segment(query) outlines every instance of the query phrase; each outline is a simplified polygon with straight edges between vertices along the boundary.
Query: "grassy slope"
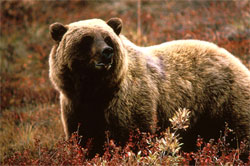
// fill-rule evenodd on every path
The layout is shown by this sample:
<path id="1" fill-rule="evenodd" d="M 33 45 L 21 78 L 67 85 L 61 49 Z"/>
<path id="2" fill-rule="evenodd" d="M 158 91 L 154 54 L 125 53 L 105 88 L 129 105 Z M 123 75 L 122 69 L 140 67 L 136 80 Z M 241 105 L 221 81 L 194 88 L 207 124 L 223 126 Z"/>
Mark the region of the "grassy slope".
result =
<path id="1" fill-rule="evenodd" d="M 0 161 L 10 156 L 17 151 L 22 151 L 26 148 L 36 151 L 34 144 L 36 139 L 40 139 L 42 145 L 52 148 L 57 141 L 63 137 L 63 131 L 60 122 L 58 101 L 58 95 L 50 84 L 48 77 L 48 65 L 47 61 L 50 48 L 53 43 L 49 37 L 48 30 L 49 24 L 58 21 L 66 24 L 77 20 L 97 17 L 106 20 L 112 17 L 117 16 L 122 18 L 124 23 L 123 33 L 130 39 L 135 42 L 139 42 L 136 32 L 136 2 L 133 1 L 109 3 L 74 1 L 69 3 L 52 1 L 48 2 L 43 1 L 37 2 L 1 1 L 0 19 L 1 27 L 0 49 L 1 81 L 1 90 L 0 94 L 1 98 L 0 123 Z M 210 41 L 224 47 L 237 56 L 250 68 L 250 53 L 249 48 L 250 42 L 249 33 L 250 16 L 248 11 L 250 10 L 250 3 L 246 1 L 238 2 L 219 2 L 213 3 L 212 1 L 198 2 L 170 1 L 166 2 L 158 1 L 154 3 L 145 1 L 142 5 L 141 17 L 142 21 L 142 34 L 141 41 L 142 45 L 148 45 L 176 39 L 183 39 L 192 38 Z"/>

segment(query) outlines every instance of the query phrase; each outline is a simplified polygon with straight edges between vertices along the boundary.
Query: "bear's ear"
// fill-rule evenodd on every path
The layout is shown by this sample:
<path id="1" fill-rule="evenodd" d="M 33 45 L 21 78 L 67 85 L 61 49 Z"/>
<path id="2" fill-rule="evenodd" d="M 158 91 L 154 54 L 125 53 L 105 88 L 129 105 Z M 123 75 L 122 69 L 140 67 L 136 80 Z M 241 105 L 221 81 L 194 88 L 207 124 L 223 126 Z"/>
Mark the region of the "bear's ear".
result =
<path id="1" fill-rule="evenodd" d="M 50 34 L 53 40 L 58 41 L 56 42 L 60 42 L 63 36 L 67 31 L 68 30 L 67 27 L 66 28 L 63 24 L 59 23 L 55 23 L 51 24 L 49 28 L 50 30 Z"/>
<path id="2" fill-rule="evenodd" d="M 107 23 L 114 31 L 117 35 L 119 35 L 122 29 L 122 20 L 119 18 L 112 18 L 108 20 Z"/>

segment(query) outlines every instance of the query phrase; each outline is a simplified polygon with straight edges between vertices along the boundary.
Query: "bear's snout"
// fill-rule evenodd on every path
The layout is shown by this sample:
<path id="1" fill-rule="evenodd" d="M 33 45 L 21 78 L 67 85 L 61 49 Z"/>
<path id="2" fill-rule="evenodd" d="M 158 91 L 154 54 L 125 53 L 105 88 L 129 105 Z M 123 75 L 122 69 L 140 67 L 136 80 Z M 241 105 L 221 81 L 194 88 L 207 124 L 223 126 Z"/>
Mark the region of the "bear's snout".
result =
<path id="1" fill-rule="evenodd" d="M 98 69 L 101 68 L 110 69 L 112 65 L 113 61 L 113 57 L 114 53 L 113 48 L 109 46 L 105 46 L 101 51 L 101 62 L 97 63 L 96 66 Z"/>
<path id="2" fill-rule="evenodd" d="M 110 63 L 111 63 L 112 58 L 114 54 L 113 50 L 114 49 L 108 46 L 104 48 L 103 47 L 102 54 L 101 52 L 103 63 L 107 64 Z"/>

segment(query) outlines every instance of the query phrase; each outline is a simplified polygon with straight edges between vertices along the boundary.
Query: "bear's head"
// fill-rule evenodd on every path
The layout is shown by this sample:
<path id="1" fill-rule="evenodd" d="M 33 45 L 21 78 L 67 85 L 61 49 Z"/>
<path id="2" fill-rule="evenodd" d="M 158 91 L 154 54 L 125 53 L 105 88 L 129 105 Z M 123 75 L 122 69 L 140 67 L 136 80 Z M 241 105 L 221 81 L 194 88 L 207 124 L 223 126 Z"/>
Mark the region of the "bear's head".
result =
<path id="1" fill-rule="evenodd" d="M 112 18 L 106 22 L 102 20 L 98 19 L 93 19 L 76 22 L 72 23 L 68 25 L 64 25 L 60 23 L 55 23 L 50 26 L 50 32 L 52 39 L 57 43 L 52 50 L 50 56 L 50 63 L 52 63 L 51 67 L 55 66 L 60 69 L 65 71 L 67 70 L 75 75 L 76 74 L 84 75 L 96 73 L 108 74 L 109 73 L 114 73 L 116 69 L 119 70 L 119 64 L 121 65 L 124 57 L 123 56 L 122 42 L 119 36 L 122 28 L 122 23 L 121 19 L 117 18 Z"/>
<path id="2" fill-rule="evenodd" d="M 66 25 L 59 23 L 50 24 L 50 34 L 55 43 L 50 53 L 49 63 L 50 69 L 49 74 L 50 78 L 56 89 L 65 94 L 71 95 L 76 92 L 80 93 L 79 89 L 84 90 L 101 87 L 103 88 L 108 87 L 112 88 L 117 86 L 122 81 L 127 70 L 128 62 L 127 63 L 126 49 L 124 48 L 123 41 L 120 37 L 120 33 L 122 28 L 122 21 L 118 18 L 112 18 L 106 22 L 99 19 L 93 19 L 76 22 Z"/>

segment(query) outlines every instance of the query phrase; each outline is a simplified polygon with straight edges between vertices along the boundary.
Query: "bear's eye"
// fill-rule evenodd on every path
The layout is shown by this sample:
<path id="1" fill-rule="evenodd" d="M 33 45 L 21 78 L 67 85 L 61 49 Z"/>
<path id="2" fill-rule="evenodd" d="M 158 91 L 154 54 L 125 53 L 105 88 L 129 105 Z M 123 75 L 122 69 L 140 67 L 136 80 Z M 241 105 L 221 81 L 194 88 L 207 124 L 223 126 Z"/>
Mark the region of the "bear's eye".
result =
<path id="1" fill-rule="evenodd" d="M 82 45 L 83 44 L 90 45 L 93 43 L 94 39 L 94 37 L 92 36 L 85 35 L 87 36 L 83 36 L 81 40 Z"/>
<path id="2" fill-rule="evenodd" d="M 110 46 L 113 48 L 113 44 L 112 39 L 108 36 L 109 37 L 105 37 L 104 41 Z"/>
<path id="3" fill-rule="evenodd" d="M 77 44 L 77 48 L 78 48 L 83 51 L 85 52 L 89 52 L 94 41 L 94 37 L 92 36 L 83 36 Z"/>

